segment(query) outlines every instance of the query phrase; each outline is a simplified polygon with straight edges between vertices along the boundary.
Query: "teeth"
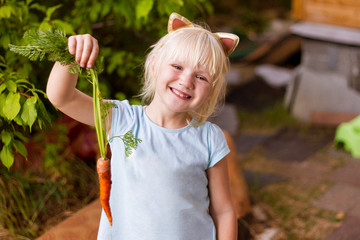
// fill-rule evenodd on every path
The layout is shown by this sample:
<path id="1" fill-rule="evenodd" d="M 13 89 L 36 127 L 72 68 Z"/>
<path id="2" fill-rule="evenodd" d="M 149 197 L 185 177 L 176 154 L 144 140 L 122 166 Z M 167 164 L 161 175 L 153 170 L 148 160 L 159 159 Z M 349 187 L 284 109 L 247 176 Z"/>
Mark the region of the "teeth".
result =
<path id="1" fill-rule="evenodd" d="M 177 90 L 173 88 L 173 90 L 172 88 L 173 92 L 180 96 L 184 98 L 188 98 L 189 100 L 190 96 L 182 94 L 182 93 Z"/>

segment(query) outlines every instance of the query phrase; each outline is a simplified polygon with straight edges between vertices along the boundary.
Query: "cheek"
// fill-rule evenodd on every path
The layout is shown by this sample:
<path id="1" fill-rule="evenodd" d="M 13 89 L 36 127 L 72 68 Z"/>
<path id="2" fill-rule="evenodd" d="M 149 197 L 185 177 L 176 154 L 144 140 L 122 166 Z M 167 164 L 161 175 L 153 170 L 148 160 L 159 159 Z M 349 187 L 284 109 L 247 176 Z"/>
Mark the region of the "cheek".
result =
<path id="1" fill-rule="evenodd" d="M 203 101 L 207 101 L 211 96 L 212 90 L 213 89 L 209 87 L 205 87 L 203 90 Z"/>
<path id="2" fill-rule="evenodd" d="M 208 87 L 207 85 L 206 92 L 207 98 L 209 98 L 213 90 L 213 88 L 209 85 Z"/>

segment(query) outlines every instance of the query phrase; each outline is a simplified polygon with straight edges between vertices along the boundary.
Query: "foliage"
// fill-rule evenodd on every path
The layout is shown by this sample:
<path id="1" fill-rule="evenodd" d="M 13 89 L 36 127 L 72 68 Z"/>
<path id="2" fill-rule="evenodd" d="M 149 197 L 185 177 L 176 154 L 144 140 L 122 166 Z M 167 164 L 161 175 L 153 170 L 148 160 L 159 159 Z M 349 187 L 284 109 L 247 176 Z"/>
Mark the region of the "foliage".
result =
<path id="1" fill-rule="evenodd" d="M 43 91 L 36 89 L 34 85 L 21 73 L 8 71 L 8 67 L 4 64 L 4 58 L 0 56 L 0 64 L 6 70 L 0 71 L 0 117 L 1 137 L 1 145 L 0 157 L 3 164 L 8 168 L 14 163 L 14 150 L 26 158 L 27 156 L 27 150 L 23 143 L 27 141 L 26 132 L 23 131 L 27 129 L 31 131 L 32 127 L 36 120 L 38 127 L 42 128 L 50 123 L 50 119 L 42 99 L 45 95 Z M 24 128 L 20 128 L 21 125 Z"/>
<path id="2" fill-rule="evenodd" d="M 30 62 L 26 59 L 9 51 L 9 43 L 20 45 L 26 44 L 21 38 L 25 32 L 31 29 L 39 30 L 60 29 L 67 34 L 84 33 L 89 33 L 95 36 L 100 41 L 106 68 L 99 88 L 105 96 L 114 97 L 120 90 L 127 96 L 132 96 L 138 93 L 139 77 L 139 69 L 146 50 L 166 29 L 166 25 L 169 14 L 174 11 L 191 18 L 208 14 L 212 12 L 212 6 L 209 0 L 183 0 L 161 1 L 147 0 L 122 1 L 112 0 L 97 1 L 79 0 L 75 1 L 65 0 L 36 1 L 32 0 L 0 0 L 0 57 L 1 101 L 5 101 L 7 106 L 1 104 L 0 125 L 2 130 L 0 146 L 2 163 L 9 168 L 13 162 L 14 149 L 26 157 L 26 150 L 23 146 L 29 131 L 32 129 L 36 131 L 45 127 L 50 120 L 48 113 L 53 111 L 47 102 L 42 102 L 46 97 L 44 96 L 45 82 L 51 66 L 46 62 Z M 90 93 L 91 89 L 86 81 L 80 81 L 78 87 Z M 110 79 L 117 80 L 110 83 Z"/>
<path id="3" fill-rule="evenodd" d="M 68 150 L 69 140 L 66 135 L 67 130 L 65 126 L 58 124 L 49 132 L 47 131 L 36 134 L 31 140 L 32 151 L 43 150 L 40 154 L 36 152 L 31 154 L 42 155 L 37 157 L 45 162 L 39 169 L 34 169 L 26 171 L 21 169 L 9 171 L 4 168 L 0 168 L 0 225 L 8 229 L 18 239 L 34 239 L 49 226 L 49 221 L 53 223 L 61 220 L 65 218 L 64 212 L 75 211 L 87 204 L 98 196 L 97 182 L 96 172 L 94 164 L 90 165 L 74 157 Z"/>

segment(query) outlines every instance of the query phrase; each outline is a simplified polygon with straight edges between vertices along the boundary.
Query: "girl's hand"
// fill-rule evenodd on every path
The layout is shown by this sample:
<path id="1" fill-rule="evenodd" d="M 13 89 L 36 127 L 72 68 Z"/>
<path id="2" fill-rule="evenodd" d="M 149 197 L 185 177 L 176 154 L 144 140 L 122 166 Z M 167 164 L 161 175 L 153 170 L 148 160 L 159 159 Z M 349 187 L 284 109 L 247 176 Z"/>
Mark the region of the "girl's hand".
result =
<path id="1" fill-rule="evenodd" d="M 83 34 L 85 35 L 80 35 L 70 36 L 68 39 L 68 45 L 69 53 L 75 56 L 75 60 L 81 67 L 85 68 L 85 67 L 89 69 L 93 67 L 94 65 L 99 52 L 99 47 L 98 42 L 95 38 L 88 34 Z"/>

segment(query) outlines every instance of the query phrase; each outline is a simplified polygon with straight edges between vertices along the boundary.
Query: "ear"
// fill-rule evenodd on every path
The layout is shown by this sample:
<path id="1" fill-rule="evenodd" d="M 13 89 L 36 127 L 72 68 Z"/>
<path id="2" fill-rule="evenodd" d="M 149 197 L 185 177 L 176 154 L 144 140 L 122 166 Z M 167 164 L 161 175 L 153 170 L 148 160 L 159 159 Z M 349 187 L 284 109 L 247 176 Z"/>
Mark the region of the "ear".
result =
<path id="1" fill-rule="evenodd" d="M 150 58 L 150 65 L 149 66 L 151 70 L 151 73 L 154 74 L 155 73 L 155 69 L 156 59 L 155 55 L 152 55 Z"/>
<path id="2" fill-rule="evenodd" d="M 182 16 L 176 13 L 172 13 L 169 18 L 168 25 L 168 31 L 169 33 L 183 27 L 193 27 L 193 25 L 189 20 Z"/>
<path id="3" fill-rule="evenodd" d="M 234 51 L 237 46 L 239 42 L 239 38 L 237 35 L 229 33 L 225 33 L 219 32 L 220 33 L 215 33 L 219 38 L 221 42 L 222 42 L 225 49 L 226 55 L 228 56 Z"/>

